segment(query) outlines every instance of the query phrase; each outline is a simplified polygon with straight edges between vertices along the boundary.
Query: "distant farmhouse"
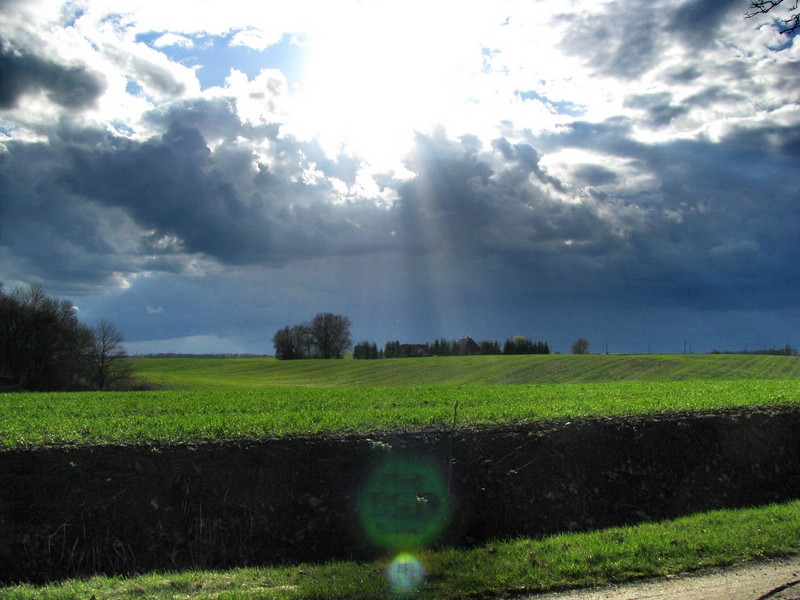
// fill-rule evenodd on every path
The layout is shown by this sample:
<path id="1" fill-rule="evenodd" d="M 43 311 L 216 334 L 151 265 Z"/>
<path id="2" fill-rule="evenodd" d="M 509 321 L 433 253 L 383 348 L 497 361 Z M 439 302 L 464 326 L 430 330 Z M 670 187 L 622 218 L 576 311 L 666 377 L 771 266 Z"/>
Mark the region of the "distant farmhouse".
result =
<path id="1" fill-rule="evenodd" d="M 399 355 L 405 357 L 425 357 L 439 354 L 440 345 L 434 344 L 433 348 L 428 344 L 399 344 Z M 477 355 L 482 353 L 479 344 L 474 341 L 471 337 L 465 336 L 456 341 L 452 342 L 452 349 L 443 354 L 449 354 L 453 353 L 460 355 Z M 446 345 L 450 348 L 450 342 Z"/>
<path id="2" fill-rule="evenodd" d="M 458 345 L 461 355 L 474 355 L 481 354 L 481 348 L 471 337 L 467 336 L 462 338 L 458 341 Z"/>

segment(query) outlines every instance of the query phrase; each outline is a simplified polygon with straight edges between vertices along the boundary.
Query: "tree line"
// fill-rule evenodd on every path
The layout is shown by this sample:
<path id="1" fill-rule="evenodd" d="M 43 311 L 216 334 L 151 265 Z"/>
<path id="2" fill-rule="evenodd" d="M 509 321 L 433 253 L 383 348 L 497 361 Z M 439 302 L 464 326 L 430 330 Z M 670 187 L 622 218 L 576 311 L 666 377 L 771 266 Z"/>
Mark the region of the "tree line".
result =
<path id="1" fill-rule="evenodd" d="M 319 313 L 313 319 L 298 324 L 284 326 L 273 335 L 272 341 L 276 358 L 283 360 L 291 360 L 315 358 L 340 358 L 352 348 L 352 357 L 358 359 L 401 358 L 419 356 L 459 356 L 475 354 L 493 355 L 506 354 L 550 354 L 549 343 L 541 341 L 535 342 L 523 336 L 517 336 L 507 339 L 503 345 L 495 340 L 485 340 L 478 342 L 467 336 L 459 340 L 437 339 L 431 343 L 419 344 L 406 344 L 396 340 L 387 342 L 382 349 L 375 342 L 363 341 L 353 345 L 351 337 L 351 322 L 346 316 L 330 313 Z"/>
<path id="2" fill-rule="evenodd" d="M 549 343 L 541 341 L 535 342 L 520 335 L 506 340 L 502 347 L 497 340 L 489 340 L 475 341 L 468 337 L 459 340 L 437 339 L 433 343 L 417 344 L 404 344 L 397 340 L 387 342 L 383 349 L 379 349 L 376 343 L 367 341 L 357 343 L 353 349 L 353 359 L 364 359 L 401 358 L 429 356 L 442 356 L 489 355 L 550 354 Z"/>
<path id="3" fill-rule="evenodd" d="M 318 358 L 341 358 L 351 347 L 353 359 L 374 359 L 434 356 L 496 355 L 551 354 L 550 345 L 544 341 L 535 341 L 520 335 L 506 339 L 502 346 L 497 340 L 484 340 L 477 342 L 467 335 L 456 341 L 440 338 L 430 343 L 416 344 L 402 343 L 398 340 L 389 341 L 380 349 L 375 342 L 365 341 L 352 344 L 350 327 L 351 323 L 347 317 L 331 313 L 319 313 L 309 321 L 283 327 L 274 334 L 272 340 L 276 358 L 283 360 Z M 580 337 L 572 346 L 571 351 L 576 354 L 588 354 L 589 342 Z"/>
<path id="4" fill-rule="evenodd" d="M 711 354 L 739 354 L 762 355 L 791 356 L 796 356 L 800 355 L 798 348 L 796 348 L 787 343 L 784 347 L 776 347 L 748 350 L 747 348 L 737 351 L 722 351 L 715 348 L 711 350 Z"/>
<path id="5" fill-rule="evenodd" d="M 92 329 L 78 320 L 75 307 L 70 301 L 49 297 L 39 285 L 15 289 L 8 294 L 0 282 L 0 386 L 8 389 L 51 390 L 107 390 L 129 388 L 133 385 L 132 369 L 123 344 L 123 336 L 112 323 L 104 320 Z"/>

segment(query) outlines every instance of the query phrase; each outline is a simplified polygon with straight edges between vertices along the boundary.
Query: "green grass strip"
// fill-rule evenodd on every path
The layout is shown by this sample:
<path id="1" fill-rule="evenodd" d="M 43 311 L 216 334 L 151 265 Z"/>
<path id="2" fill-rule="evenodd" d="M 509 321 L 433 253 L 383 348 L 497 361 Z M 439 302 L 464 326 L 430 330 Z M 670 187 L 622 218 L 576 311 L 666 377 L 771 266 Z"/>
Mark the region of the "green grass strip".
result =
<path id="1" fill-rule="evenodd" d="M 562 534 L 537 540 L 527 539 L 494 542 L 475 549 L 447 549 L 417 553 L 427 574 L 415 597 L 437 599 L 495 597 L 508 594 L 600 585 L 694 571 L 708 567 L 731 565 L 755 559 L 800 554 L 800 501 L 755 508 L 707 512 L 669 521 L 600 530 L 594 532 Z M 200 571 L 143 575 L 131 578 L 97 577 L 41 586 L 22 585 L 0 588 L 0 596 L 9 599 L 63 600 L 77 598 L 212 598 L 239 599 L 262 598 L 339 598 L 374 599 L 390 597 L 391 591 L 386 575 L 390 557 L 386 561 L 307 564 L 283 568 L 251 568 L 226 571 Z"/>
<path id="2" fill-rule="evenodd" d="M 295 387 L 230 390 L 177 390 L 152 392 L 82 393 L 0 393 L 0 448 L 26 448 L 63 444 L 171 443 L 226 439 L 252 439 L 277 436 L 364 433 L 451 427 L 454 404 L 458 402 L 458 426 L 496 425 L 558 419 L 696 411 L 800 404 L 800 380 L 717 380 L 712 381 L 624 382 L 584 384 L 425 386 L 330 388 Z"/>
<path id="3" fill-rule="evenodd" d="M 213 359 L 203 358 L 138 358 L 132 361 L 138 377 L 153 384 L 171 388 L 213 388 L 283 386 L 379 386 L 559 383 L 587 383 L 621 381 L 683 381 L 695 379 L 800 379 L 800 357 L 782 356 L 693 354 L 689 355 L 542 355 L 437 357 L 373 360 L 306 360 L 282 361 L 271 358 Z"/>

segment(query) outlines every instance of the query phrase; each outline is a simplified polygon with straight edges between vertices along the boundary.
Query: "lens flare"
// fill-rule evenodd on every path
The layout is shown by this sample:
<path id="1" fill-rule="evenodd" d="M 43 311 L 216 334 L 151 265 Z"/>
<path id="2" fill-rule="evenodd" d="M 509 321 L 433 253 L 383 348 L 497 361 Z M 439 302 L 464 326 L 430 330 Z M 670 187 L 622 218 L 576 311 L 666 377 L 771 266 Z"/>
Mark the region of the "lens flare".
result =
<path id="1" fill-rule="evenodd" d="M 377 469 L 363 490 L 359 502 L 359 515 L 365 532 L 375 545 L 397 552 L 409 551 L 434 541 L 448 523 L 450 516 L 447 489 L 439 469 L 434 465 L 424 460 L 408 457 L 391 457 Z"/>
<path id="2" fill-rule="evenodd" d="M 423 583 L 425 573 L 423 565 L 416 557 L 409 553 L 401 553 L 394 560 L 387 569 L 387 576 L 392 592 L 400 596 L 411 595 L 415 593 Z"/>

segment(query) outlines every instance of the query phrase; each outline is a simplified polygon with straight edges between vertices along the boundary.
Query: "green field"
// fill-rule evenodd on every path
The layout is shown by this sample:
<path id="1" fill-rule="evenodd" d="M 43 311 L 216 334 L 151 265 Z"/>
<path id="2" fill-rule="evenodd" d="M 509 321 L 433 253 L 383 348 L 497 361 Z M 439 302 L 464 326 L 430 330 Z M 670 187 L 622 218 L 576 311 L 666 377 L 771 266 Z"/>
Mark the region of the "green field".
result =
<path id="1" fill-rule="evenodd" d="M 177 388 L 292 386 L 345 386 L 456 385 L 474 384 L 493 385 L 539 383 L 587 383 L 617 381 L 674 381 L 720 379 L 800 379 L 800 357 L 749 355 L 694 354 L 690 355 L 546 355 L 439 357 L 373 360 L 311 360 L 281 361 L 271 358 L 225 359 L 203 358 L 137 358 L 133 362 L 137 375 L 151 383 L 172 389 Z"/>
<path id="2" fill-rule="evenodd" d="M 362 388 L 266 388 L 262 389 L 93 393 L 7 394 L 0 396 L 0 445 L 5 448 L 47 445 L 170 442 L 271 437 L 293 435 L 330 435 L 451 427 L 457 402 L 457 426 L 495 425 L 543 420 L 615 415 L 648 414 L 670 412 L 800 404 L 800 380 L 731 380 L 727 381 L 637 382 L 500 386 L 409 386 Z"/>
<path id="3" fill-rule="evenodd" d="M 800 405 L 800 360 L 796 357 L 733 355 L 610 356 L 549 355 L 403 359 L 370 361 L 279 361 L 272 359 L 134 359 L 137 376 L 154 387 L 152 391 L 108 393 L 0 393 L 0 449 L 27 448 L 64 444 L 169 443 L 292 435 L 324 435 L 452 427 L 454 416 L 458 427 L 617 415 L 645 415 L 673 412 Z M 677 520 L 577 534 L 493 542 L 473 550 L 420 551 L 428 576 L 418 598 L 492 597 L 520 592 L 602 584 L 800 552 L 800 513 L 797 501 L 779 505 L 693 515 Z M 0 588 L 0 596 L 12 598 L 257 598 L 383 598 L 392 595 L 386 584 L 386 562 L 297 565 L 285 568 L 150 574 L 135 578 L 105 577 L 68 581 L 40 587 L 23 585 Z"/>
<path id="4" fill-rule="evenodd" d="M 333 435 L 451 427 L 455 415 L 457 426 L 497 425 L 544 420 L 800 404 L 800 360 L 793 357 L 705 355 L 672 357 L 556 356 L 432 358 L 367 361 L 277 361 L 273 359 L 136 359 L 138 377 L 157 384 L 160 389 L 140 392 L 10 393 L 0 395 L 0 448 L 67 444 L 160 443 L 302 435 Z M 589 383 L 530 383 L 538 375 L 544 381 L 563 380 Z M 499 384 L 513 380 L 515 385 Z"/>

